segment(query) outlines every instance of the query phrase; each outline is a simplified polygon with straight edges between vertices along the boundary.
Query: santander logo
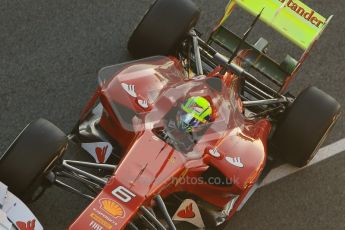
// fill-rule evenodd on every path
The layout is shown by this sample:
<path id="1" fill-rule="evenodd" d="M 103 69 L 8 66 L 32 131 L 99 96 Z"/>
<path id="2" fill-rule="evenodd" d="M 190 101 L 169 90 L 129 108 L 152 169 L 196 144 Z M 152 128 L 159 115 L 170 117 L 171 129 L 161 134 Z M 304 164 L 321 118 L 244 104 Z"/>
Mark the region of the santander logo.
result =
<path id="1" fill-rule="evenodd" d="M 98 147 L 97 146 L 95 150 L 99 163 L 105 163 L 105 157 L 107 152 L 108 146 L 109 145 L 105 146 L 102 148 Z"/>
<path id="2" fill-rule="evenodd" d="M 110 156 L 113 150 L 113 148 L 111 144 L 107 142 L 93 142 L 91 143 L 83 143 L 82 142 L 81 147 L 89 153 L 94 159 L 97 163 L 101 163 L 101 164 L 106 162 Z"/>
<path id="3" fill-rule="evenodd" d="M 181 218 L 186 219 L 194 218 L 195 216 L 195 214 L 193 210 L 193 205 L 191 202 L 190 204 L 186 206 L 186 208 L 182 210 L 177 213 L 177 216 Z"/>
<path id="4" fill-rule="evenodd" d="M 278 0 L 279 2 L 287 4 L 286 5 L 286 7 L 288 7 L 293 11 L 298 14 L 313 25 L 318 28 L 322 25 L 326 23 L 325 22 L 317 17 L 314 10 L 311 10 L 309 11 L 302 6 L 300 5 L 296 2 L 293 1 L 295 0 Z"/>
<path id="5" fill-rule="evenodd" d="M 36 220 L 35 219 L 27 222 L 17 221 L 16 224 L 19 229 L 20 230 L 35 230 L 35 224 Z"/>
<path id="6" fill-rule="evenodd" d="M 200 229 L 205 229 L 205 225 L 202 216 L 198 207 L 195 201 L 190 199 L 187 199 L 183 201 L 178 209 L 175 213 L 172 218 L 173 220 L 182 221 L 190 223 L 194 225 Z"/>

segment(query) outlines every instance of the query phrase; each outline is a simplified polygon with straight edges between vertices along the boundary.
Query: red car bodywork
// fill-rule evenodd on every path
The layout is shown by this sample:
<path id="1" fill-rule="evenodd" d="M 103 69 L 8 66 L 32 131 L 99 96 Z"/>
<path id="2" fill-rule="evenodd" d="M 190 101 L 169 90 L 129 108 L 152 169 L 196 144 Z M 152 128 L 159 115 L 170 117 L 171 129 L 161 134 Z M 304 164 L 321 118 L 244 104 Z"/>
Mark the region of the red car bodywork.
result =
<path id="1" fill-rule="evenodd" d="M 85 110 L 85 115 L 99 99 L 104 107 L 104 111 L 99 123 L 108 135 L 119 143 L 122 148 L 123 157 L 115 172 L 102 191 L 68 229 L 74 230 L 85 229 L 123 229 L 137 212 L 140 206 L 152 206 L 154 196 L 159 194 L 164 198 L 173 193 L 183 191 L 193 194 L 212 205 L 216 207 L 222 208 L 233 199 L 238 198 L 227 218 L 232 216 L 249 190 L 257 180 L 265 165 L 266 159 L 266 145 L 272 124 L 266 119 L 250 120 L 243 115 L 243 108 L 237 92 L 237 77 L 229 73 L 221 76 L 216 70 L 209 75 L 202 78 L 191 80 L 185 80 L 186 76 L 178 61 L 173 58 L 161 57 L 155 57 L 150 59 L 134 62 L 114 69 L 110 68 L 101 70 L 101 85 Z M 213 108 L 216 113 L 204 136 L 195 145 L 192 152 L 187 154 L 180 152 L 156 136 L 150 124 L 157 124 L 172 107 L 182 98 L 196 95 L 211 98 Z M 209 167 L 214 167 L 231 180 L 232 184 L 228 186 L 223 186 L 207 183 L 185 183 L 184 179 L 188 178 L 190 182 L 197 181 Z M 138 118 L 128 125 L 124 123 L 122 115 L 114 108 L 114 104 L 123 106 L 130 110 L 135 112 Z M 222 87 L 219 92 L 209 87 L 206 81 L 213 77 L 221 79 Z M 123 89 L 123 85 L 135 85 L 136 98 L 130 95 Z M 243 167 L 233 166 L 227 159 L 239 159 Z M 137 104 L 139 100 L 148 100 L 149 104 L 145 108 Z"/>

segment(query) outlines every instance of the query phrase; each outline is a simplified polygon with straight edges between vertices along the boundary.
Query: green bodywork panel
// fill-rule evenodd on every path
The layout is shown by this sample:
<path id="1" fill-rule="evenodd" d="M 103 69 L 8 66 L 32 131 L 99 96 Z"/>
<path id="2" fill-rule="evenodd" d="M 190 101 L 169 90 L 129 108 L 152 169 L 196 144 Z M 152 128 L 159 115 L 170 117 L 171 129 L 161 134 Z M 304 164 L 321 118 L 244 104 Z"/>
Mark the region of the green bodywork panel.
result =
<path id="1" fill-rule="evenodd" d="M 299 0 L 230 0 L 221 19 L 213 31 L 210 38 L 210 43 L 214 42 L 230 52 L 232 56 L 241 41 L 240 37 L 225 28 L 224 24 L 237 6 L 254 16 L 260 15 L 259 19 L 277 31 L 289 40 L 304 50 L 303 54 L 297 61 L 289 55 L 280 63 L 278 63 L 262 52 L 262 47 L 266 47 L 267 43 L 264 39 L 260 40 L 254 45 L 249 44 L 245 42 L 241 43 L 240 51 L 235 61 L 240 58 L 245 59 L 240 63 L 244 68 L 252 67 L 281 87 L 280 93 L 286 90 L 291 79 L 295 77 L 297 72 L 307 57 L 313 47 L 331 20 L 333 16 L 330 16 L 327 20 L 322 16 Z"/>
<path id="2" fill-rule="evenodd" d="M 300 47 L 305 50 L 309 48 L 321 32 L 326 24 L 326 19 L 322 16 L 300 1 L 298 0 L 232 0 L 239 6 L 255 16 L 259 14 L 263 10 L 260 19 L 279 32 L 285 37 Z"/>

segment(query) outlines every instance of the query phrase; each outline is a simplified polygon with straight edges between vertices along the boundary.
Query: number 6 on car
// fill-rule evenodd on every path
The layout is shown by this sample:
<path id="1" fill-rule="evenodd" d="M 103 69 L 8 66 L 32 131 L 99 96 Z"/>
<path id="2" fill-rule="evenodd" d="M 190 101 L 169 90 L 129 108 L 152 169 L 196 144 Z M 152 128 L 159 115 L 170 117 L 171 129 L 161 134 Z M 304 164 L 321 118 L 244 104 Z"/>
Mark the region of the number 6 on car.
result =
<path id="1" fill-rule="evenodd" d="M 136 195 L 124 187 L 122 186 L 118 186 L 117 188 L 112 191 L 112 194 L 121 201 L 125 203 L 127 203 L 131 201 L 135 196 L 136 198 Z"/>

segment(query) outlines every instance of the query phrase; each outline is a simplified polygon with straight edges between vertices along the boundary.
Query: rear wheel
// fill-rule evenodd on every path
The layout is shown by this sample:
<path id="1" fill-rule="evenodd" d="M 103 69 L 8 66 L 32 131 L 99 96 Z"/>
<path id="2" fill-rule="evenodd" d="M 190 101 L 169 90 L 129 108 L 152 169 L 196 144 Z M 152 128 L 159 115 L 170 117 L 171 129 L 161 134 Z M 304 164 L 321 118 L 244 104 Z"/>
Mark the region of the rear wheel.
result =
<path id="1" fill-rule="evenodd" d="M 29 200 L 37 189 L 40 187 L 44 177 L 56 163 L 65 151 L 67 144 L 67 137 L 61 130 L 47 120 L 41 119 L 31 123 L 22 131 L 0 159 L 0 181 L 6 184 L 13 193 L 25 200 Z"/>
<path id="2" fill-rule="evenodd" d="M 137 58 L 141 58 L 149 56 L 174 54 L 182 40 L 186 37 L 191 28 L 195 26 L 198 20 L 200 14 L 199 10 L 193 2 L 189 0 L 156 0 L 156 2 L 152 5 L 132 34 L 128 42 L 128 49 L 133 56 Z"/>
<path id="3" fill-rule="evenodd" d="M 275 146 L 284 159 L 289 163 L 296 166 L 301 167 L 305 166 L 315 155 L 328 135 L 339 116 L 340 112 L 340 105 L 336 100 L 316 87 L 309 87 L 302 92 L 296 99 L 283 118 L 278 124 L 272 140 Z"/>

